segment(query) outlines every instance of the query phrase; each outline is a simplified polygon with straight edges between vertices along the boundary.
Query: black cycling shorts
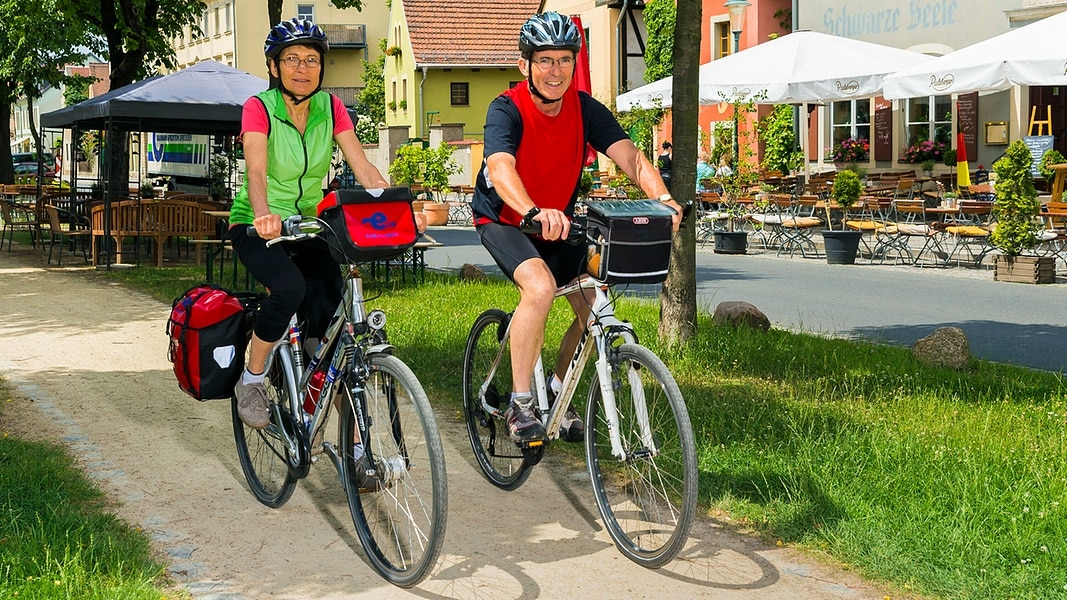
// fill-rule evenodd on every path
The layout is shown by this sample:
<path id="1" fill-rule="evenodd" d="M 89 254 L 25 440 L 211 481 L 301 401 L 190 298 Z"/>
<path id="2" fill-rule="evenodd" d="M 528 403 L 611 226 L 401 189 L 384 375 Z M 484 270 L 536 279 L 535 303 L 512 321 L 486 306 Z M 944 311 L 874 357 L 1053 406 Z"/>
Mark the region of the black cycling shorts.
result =
<path id="1" fill-rule="evenodd" d="M 493 222 L 477 226 L 476 230 L 483 245 L 506 276 L 514 282 L 514 273 L 520 264 L 532 258 L 539 258 L 544 260 L 555 279 L 557 287 L 568 284 L 585 271 L 587 252 L 585 244 L 573 245 L 563 241 L 547 241 L 524 233 L 516 227 Z"/>

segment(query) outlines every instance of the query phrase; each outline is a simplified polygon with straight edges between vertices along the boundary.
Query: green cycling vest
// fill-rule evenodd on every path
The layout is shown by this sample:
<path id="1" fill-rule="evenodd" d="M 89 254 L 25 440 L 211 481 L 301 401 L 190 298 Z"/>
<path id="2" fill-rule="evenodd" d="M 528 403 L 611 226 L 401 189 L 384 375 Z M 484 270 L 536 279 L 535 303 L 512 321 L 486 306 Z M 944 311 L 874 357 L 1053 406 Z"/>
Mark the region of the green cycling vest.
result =
<path id="1" fill-rule="evenodd" d="M 331 165 L 333 150 L 333 129 L 332 96 L 325 92 L 316 93 L 310 100 L 310 112 L 303 136 L 289 119 L 280 90 L 272 89 L 256 95 L 264 103 L 269 119 L 267 179 L 267 194 L 270 211 L 284 218 L 298 214 L 316 216 L 316 207 L 323 197 L 322 185 Z M 231 211 L 230 224 L 252 224 L 254 217 L 248 196 L 248 184 L 247 179 L 236 195 Z"/>

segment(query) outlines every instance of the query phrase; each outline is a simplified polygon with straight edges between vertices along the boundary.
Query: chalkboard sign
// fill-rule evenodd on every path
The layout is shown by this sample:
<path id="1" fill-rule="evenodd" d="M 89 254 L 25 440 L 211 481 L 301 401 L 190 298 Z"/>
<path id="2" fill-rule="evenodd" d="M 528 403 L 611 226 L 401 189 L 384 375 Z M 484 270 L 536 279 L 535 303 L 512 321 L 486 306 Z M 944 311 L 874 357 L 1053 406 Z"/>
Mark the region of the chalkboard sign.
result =
<path id="1" fill-rule="evenodd" d="M 874 135 L 871 141 L 874 151 L 874 160 L 879 161 L 889 161 L 893 160 L 892 135 L 892 103 L 878 96 L 875 100 L 874 131 Z"/>
<path id="2" fill-rule="evenodd" d="M 1045 153 L 1053 148 L 1054 136 L 1024 136 L 1022 139 L 1027 146 L 1031 153 L 1032 157 L 1031 173 L 1035 178 L 1040 176 L 1039 167 L 1042 159 Z"/>
<path id="3" fill-rule="evenodd" d="M 977 157 L 978 147 L 978 92 L 960 95 L 957 100 L 958 131 L 963 134 L 966 151 L 966 155 L 970 161 Z"/>

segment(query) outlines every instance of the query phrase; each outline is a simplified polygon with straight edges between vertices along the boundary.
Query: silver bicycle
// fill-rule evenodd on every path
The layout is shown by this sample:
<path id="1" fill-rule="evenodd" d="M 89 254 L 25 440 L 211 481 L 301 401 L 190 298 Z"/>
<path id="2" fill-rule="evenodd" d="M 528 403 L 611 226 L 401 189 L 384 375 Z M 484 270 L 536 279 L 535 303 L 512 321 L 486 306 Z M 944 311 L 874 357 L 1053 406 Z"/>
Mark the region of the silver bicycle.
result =
<path id="1" fill-rule="evenodd" d="M 663 362 L 639 342 L 630 324 L 616 318 L 609 286 L 588 276 L 557 291 L 556 297 L 595 291 L 595 297 L 584 333 L 562 378 L 562 387 L 554 404 L 550 404 L 542 362 L 538 359 L 531 384 L 536 396 L 537 411 L 550 441 L 560 438 L 564 415 L 580 385 L 588 385 L 585 413 L 585 451 L 597 508 L 614 543 L 626 557 L 643 566 L 656 569 L 673 559 L 685 544 L 696 508 L 698 475 L 694 439 L 687 409 L 675 380 Z M 523 484 L 542 457 L 547 442 L 519 443 L 509 439 L 503 413 L 509 402 L 512 373 L 509 346 L 511 313 L 495 308 L 483 312 L 474 323 L 467 340 L 463 366 L 464 411 L 469 438 L 480 469 L 493 486 L 512 491 Z M 594 354 L 595 374 L 583 380 L 585 367 Z M 577 221 L 571 229 L 584 239 Z"/>
<path id="2" fill-rule="evenodd" d="M 251 491 L 260 502 L 274 508 L 282 506 L 321 455 L 328 456 L 340 476 L 357 534 L 373 568 L 394 585 L 410 588 L 423 580 L 434 566 L 443 543 L 447 509 L 447 488 L 443 447 L 433 413 L 422 386 L 410 369 L 394 355 L 385 333 L 386 315 L 380 310 L 366 311 L 359 269 L 351 264 L 344 279 L 344 295 L 318 347 L 305 363 L 301 334 L 294 315 L 288 334 L 274 346 L 267 362 L 265 383 L 270 396 L 270 424 L 262 430 L 247 428 L 238 416 L 236 398 L 232 403 L 232 420 L 239 459 Z M 296 216 L 283 221 L 283 236 L 269 242 L 306 240 L 321 234 L 329 242 L 329 232 L 318 219 Z M 327 423 L 334 408 L 339 412 L 337 436 L 327 438 Z"/>

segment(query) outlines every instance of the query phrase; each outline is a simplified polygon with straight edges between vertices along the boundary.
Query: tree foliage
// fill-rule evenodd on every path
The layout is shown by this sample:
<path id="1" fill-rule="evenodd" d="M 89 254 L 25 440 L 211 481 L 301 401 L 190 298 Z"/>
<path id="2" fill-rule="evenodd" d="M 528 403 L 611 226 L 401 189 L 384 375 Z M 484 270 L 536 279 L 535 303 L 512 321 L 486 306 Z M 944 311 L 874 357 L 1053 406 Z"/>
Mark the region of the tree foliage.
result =
<path id="1" fill-rule="evenodd" d="M 997 176 L 995 189 L 996 199 L 993 206 L 993 214 L 996 219 L 997 225 L 990 237 L 990 242 L 1008 256 L 1016 256 L 1036 246 L 1037 242 L 1034 221 L 1040 211 L 1041 203 L 1038 197 L 1031 172 L 1032 156 L 1023 140 L 1016 140 L 1008 147 L 1003 156 L 993 164 Z"/>
<path id="2" fill-rule="evenodd" d="M 388 40 L 384 38 L 379 41 L 379 48 L 381 52 L 374 62 L 363 60 L 362 65 L 364 86 L 358 97 L 357 112 L 360 118 L 357 124 L 357 135 L 362 143 L 377 143 L 379 139 L 379 129 L 385 122 L 385 92 L 384 77 L 385 57 L 384 50 Z"/>
<path id="3" fill-rule="evenodd" d="M 57 0 L 38 0 L 34 2 L 21 2 L 13 0 L 4 0 L 0 5 L 0 13 L 6 26 L 0 32 L 0 137 L 11 139 L 10 120 L 13 106 L 22 98 L 26 99 L 28 108 L 32 110 L 33 104 L 47 87 L 58 87 L 77 80 L 64 74 L 63 65 L 83 62 L 86 42 L 85 27 L 57 10 Z M 4 150 L 0 152 L 0 182 L 12 183 L 14 179 L 9 145 L 4 145 Z M 38 151 L 41 151 L 39 132 L 31 119 L 31 133 Z"/>
<path id="4" fill-rule="evenodd" d="M 672 75 L 673 69 L 673 46 L 675 38 L 675 24 L 677 17 L 677 10 L 674 0 L 652 0 L 647 3 L 643 12 L 643 18 L 647 32 L 645 59 L 646 69 L 644 78 L 646 82 L 652 82 Z"/>

